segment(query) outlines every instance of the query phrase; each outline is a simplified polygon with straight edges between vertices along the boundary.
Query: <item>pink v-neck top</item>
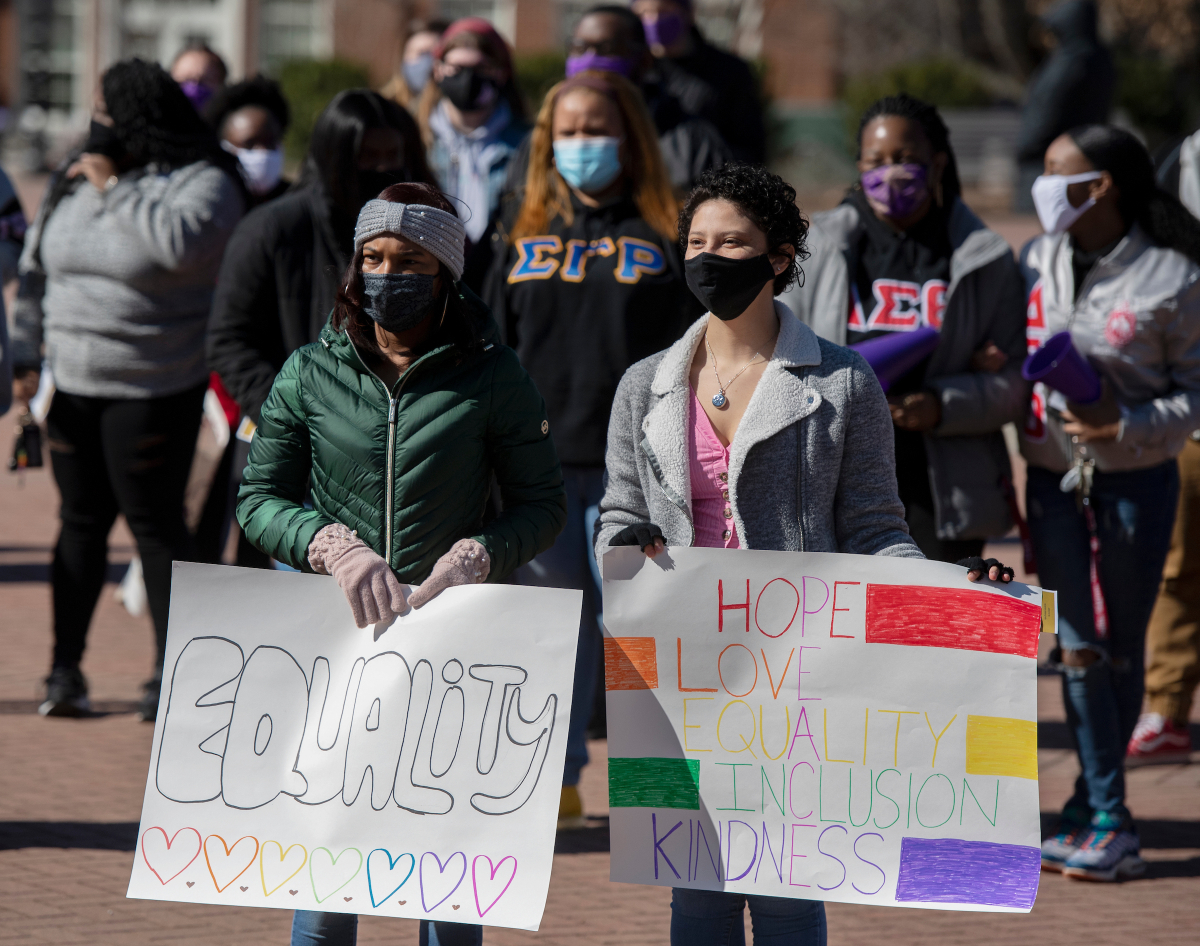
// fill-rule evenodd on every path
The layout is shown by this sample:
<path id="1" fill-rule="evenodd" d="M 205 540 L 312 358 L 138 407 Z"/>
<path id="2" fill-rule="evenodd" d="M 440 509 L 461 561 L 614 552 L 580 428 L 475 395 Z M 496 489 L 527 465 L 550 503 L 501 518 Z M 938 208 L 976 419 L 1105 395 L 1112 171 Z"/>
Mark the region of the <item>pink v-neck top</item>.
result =
<path id="1" fill-rule="evenodd" d="M 695 535 L 694 545 L 698 547 L 741 548 L 729 498 L 729 448 L 722 444 L 694 391 L 689 406 L 689 422 L 688 439 L 693 522 Z"/>

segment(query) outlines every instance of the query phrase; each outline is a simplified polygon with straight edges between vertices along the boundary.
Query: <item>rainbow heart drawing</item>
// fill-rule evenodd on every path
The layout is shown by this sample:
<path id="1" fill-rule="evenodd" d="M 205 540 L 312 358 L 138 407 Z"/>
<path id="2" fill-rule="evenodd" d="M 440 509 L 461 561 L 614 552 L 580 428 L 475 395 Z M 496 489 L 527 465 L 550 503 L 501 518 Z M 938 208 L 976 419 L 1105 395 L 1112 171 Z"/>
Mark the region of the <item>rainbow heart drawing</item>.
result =
<path id="1" fill-rule="evenodd" d="M 481 918 L 492 908 L 507 891 L 514 880 L 518 865 L 515 857 L 511 855 L 501 858 L 499 862 L 493 865 L 491 858 L 485 855 L 477 855 L 472 862 L 472 881 L 477 909 Z M 490 901 L 486 907 L 482 905 L 480 893 L 481 885 L 489 888 L 484 897 L 498 886 L 503 880 L 503 886 L 500 890 Z M 508 861 L 511 861 L 511 869 L 505 882 L 502 875 L 498 881 L 497 875 Z M 487 876 L 481 878 L 480 861 L 487 861 Z"/>
<path id="2" fill-rule="evenodd" d="M 450 855 L 444 864 L 435 852 L 425 852 L 422 856 L 420 863 L 419 882 L 423 909 L 427 914 L 448 900 L 458 888 L 465 877 L 467 869 L 466 855 L 460 851 Z M 461 859 L 461 868 L 455 877 L 455 869 L 451 866 Z M 430 858 L 437 866 L 436 872 L 431 868 L 426 868 Z M 443 889 L 447 891 L 430 905 L 430 901 Z"/>
<path id="3" fill-rule="evenodd" d="M 143 858 L 148 867 L 164 886 L 190 866 L 200 854 L 202 846 L 200 833 L 193 827 L 180 828 L 168 839 L 165 829 L 154 825 L 144 832 L 141 839 L 141 847 Z"/>
<path id="4" fill-rule="evenodd" d="M 269 840 L 262 844 L 259 857 L 260 877 L 264 893 L 268 897 L 283 887 L 303 868 L 308 858 L 307 848 L 298 843 L 293 843 L 285 851 L 279 841 Z M 268 857 L 268 851 L 273 845 L 279 857 Z M 292 852 L 298 850 L 299 856 L 298 864 Z M 271 881 L 268 880 L 268 872 L 271 876 Z M 276 879 L 279 883 L 272 883 Z"/>
<path id="5" fill-rule="evenodd" d="M 313 850 L 309 858 L 310 879 L 315 899 L 320 903 L 337 893 L 354 879 L 362 868 L 364 861 L 361 851 L 355 848 L 345 848 L 336 856 L 327 848 L 321 847 Z"/>
<path id="6" fill-rule="evenodd" d="M 259 848 L 259 840 L 252 836 L 243 836 L 230 845 L 220 835 L 212 834 L 204 839 L 204 852 L 210 875 L 219 893 L 227 888 L 252 866 L 258 854 Z M 213 841 L 218 842 L 222 850 L 218 850 Z M 217 874 L 227 879 L 222 883 Z"/>
<path id="7" fill-rule="evenodd" d="M 379 848 L 370 852 L 367 859 L 367 876 L 369 893 L 373 907 L 378 907 L 401 889 L 414 872 L 416 863 L 414 855 L 410 853 L 402 853 L 393 858 L 389 851 Z M 398 872 L 398 864 L 406 858 L 408 859 L 407 870 L 399 883 L 395 883 Z M 387 893 L 377 897 L 375 891 L 388 889 Z"/>

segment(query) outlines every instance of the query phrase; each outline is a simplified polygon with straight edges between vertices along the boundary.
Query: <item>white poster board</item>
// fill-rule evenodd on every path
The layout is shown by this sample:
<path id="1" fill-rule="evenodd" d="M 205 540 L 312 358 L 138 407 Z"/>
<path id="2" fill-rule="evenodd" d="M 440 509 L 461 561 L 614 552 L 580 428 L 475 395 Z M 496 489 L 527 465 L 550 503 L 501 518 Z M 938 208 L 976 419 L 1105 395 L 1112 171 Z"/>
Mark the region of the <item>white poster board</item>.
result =
<path id="1" fill-rule="evenodd" d="M 978 911 L 1028 912 L 1035 900 L 1040 870 L 1036 729 L 1036 654 L 1043 609 L 1042 590 L 1021 584 L 970 583 L 957 565 L 876 556 L 673 548 L 651 561 L 635 548 L 607 552 L 603 581 L 612 852 L 611 878 L 616 881 L 845 902 Z M 1049 630 L 1055 620 L 1051 593 L 1045 593 Z"/>
<path id="2" fill-rule="evenodd" d="M 406 917 L 537 930 L 544 909 L 552 858 L 570 707 L 581 592 L 503 585 L 457 587 L 386 625 L 357 630 L 343 595 L 332 577 L 175 563 L 161 707 L 156 724 L 137 849 L 127 896 L 138 898 Z"/>

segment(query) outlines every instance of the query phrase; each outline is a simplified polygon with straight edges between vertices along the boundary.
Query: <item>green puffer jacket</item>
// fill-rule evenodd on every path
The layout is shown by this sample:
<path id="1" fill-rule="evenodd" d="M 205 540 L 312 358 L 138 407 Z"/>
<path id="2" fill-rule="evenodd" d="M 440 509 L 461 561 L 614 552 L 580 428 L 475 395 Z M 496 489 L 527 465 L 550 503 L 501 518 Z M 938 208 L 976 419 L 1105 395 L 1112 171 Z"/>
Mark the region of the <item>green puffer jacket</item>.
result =
<path id="1" fill-rule="evenodd" d="M 488 581 L 498 581 L 551 546 L 566 521 L 565 489 L 542 398 L 512 350 L 500 344 L 495 324 L 479 299 L 463 292 L 476 314 L 484 351 L 464 357 L 457 345 L 441 345 L 415 361 L 389 392 L 379 378 L 367 368 L 347 335 L 326 325 L 318 341 L 293 352 L 278 375 L 263 408 L 238 497 L 236 516 L 251 544 L 284 563 L 308 572 L 307 548 L 318 531 L 336 521 L 348 526 L 388 562 L 401 581 L 415 585 L 426 578 L 437 560 L 459 539 L 471 537 L 484 545 L 492 560 Z M 484 516 L 493 472 L 499 484 L 504 511 L 485 525 Z M 304 506 L 310 482 L 312 509 Z"/>

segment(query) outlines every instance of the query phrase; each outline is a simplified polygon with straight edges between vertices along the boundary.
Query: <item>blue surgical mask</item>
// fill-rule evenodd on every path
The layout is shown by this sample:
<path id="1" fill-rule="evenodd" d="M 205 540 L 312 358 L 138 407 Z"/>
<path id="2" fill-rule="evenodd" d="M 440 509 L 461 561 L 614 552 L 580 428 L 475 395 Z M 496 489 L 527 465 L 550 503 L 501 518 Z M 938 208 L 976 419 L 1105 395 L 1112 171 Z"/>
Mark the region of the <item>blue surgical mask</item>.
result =
<path id="1" fill-rule="evenodd" d="M 428 81 L 433 67 L 433 57 L 431 53 L 423 53 L 416 60 L 406 61 L 402 64 L 402 73 L 409 90 L 414 94 L 420 93 Z"/>
<path id="2" fill-rule="evenodd" d="M 363 273 L 363 311 L 384 329 L 394 334 L 414 328 L 430 315 L 435 298 L 433 288 L 435 276 L 426 274 L 388 273 Z"/>
<path id="3" fill-rule="evenodd" d="M 620 156 L 621 139 L 614 137 L 589 137 L 585 138 L 569 138 L 557 140 L 553 144 L 555 166 L 562 177 L 572 186 L 587 193 L 602 191 L 612 183 L 622 171 Z"/>

